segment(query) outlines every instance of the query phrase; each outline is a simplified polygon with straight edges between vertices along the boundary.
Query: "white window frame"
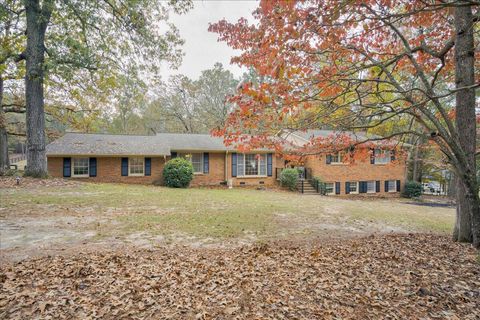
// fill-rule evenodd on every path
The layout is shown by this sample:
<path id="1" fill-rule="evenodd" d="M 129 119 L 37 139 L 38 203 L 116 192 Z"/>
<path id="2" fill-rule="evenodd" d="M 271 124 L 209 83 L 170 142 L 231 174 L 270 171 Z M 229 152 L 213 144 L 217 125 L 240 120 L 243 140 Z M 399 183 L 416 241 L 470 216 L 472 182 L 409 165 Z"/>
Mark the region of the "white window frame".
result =
<path id="1" fill-rule="evenodd" d="M 144 176 L 145 174 L 145 158 L 143 157 L 129 157 L 128 160 L 128 176 Z M 131 171 L 131 167 L 132 163 L 131 163 L 133 159 L 142 159 L 143 163 L 143 169 L 142 173 L 132 173 Z"/>
<path id="2" fill-rule="evenodd" d="M 397 187 L 397 185 L 396 180 L 387 180 L 388 188 L 388 192 L 394 192 L 392 193 L 398 192 Z M 390 186 L 390 182 L 393 182 L 393 187 L 394 185 L 393 191 L 392 188 Z"/>
<path id="3" fill-rule="evenodd" d="M 389 150 L 380 149 L 376 149 L 374 150 L 375 154 L 374 153 L 375 160 L 375 164 L 381 164 L 379 165 L 389 164 L 391 161 L 391 151 Z"/>
<path id="4" fill-rule="evenodd" d="M 267 177 L 267 154 L 261 153 L 241 153 L 237 154 L 237 177 L 245 178 L 254 177 Z M 257 174 L 255 175 L 250 175 L 245 174 L 246 168 L 246 155 L 254 155 L 255 157 L 259 156 L 259 157 L 255 159 L 257 168 Z M 264 172 L 266 174 L 261 174 Z"/>
<path id="5" fill-rule="evenodd" d="M 89 158 L 87 157 L 75 157 L 77 158 L 72 158 L 71 163 L 71 175 L 72 177 L 83 178 L 89 177 Z M 75 160 L 83 160 L 86 159 L 87 161 L 87 173 L 85 174 L 75 174 Z"/>
<path id="6" fill-rule="evenodd" d="M 374 180 L 372 181 L 367 181 L 367 193 L 376 193 L 376 181 Z M 368 188 L 369 190 L 369 184 L 372 183 L 373 185 L 373 191 L 369 191 Z"/>
<path id="7" fill-rule="evenodd" d="M 335 182 L 326 182 L 325 185 L 325 194 L 328 195 L 334 195 L 335 193 Z M 332 187 L 332 192 L 328 192 L 328 187 L 326 186 L 330 185 L 332 186 L 331 189 Z"/>
<path id="8" fill-rule="evenodd" d="M 348 193 L 353 194 L 358 194 L 359 192 L 359 181 L 349 181 L 350 187 L 350 192 Z M 352 184 L 353 185 L 357 186 L 356 187 L 356 191 L 351 191 Z"/>
<path id="9" fill-rule="evenodd" d="M 339 151 L 339 152 L 331 154 L 331 160 L 330 164 L 344 164 L 345 157 L 346 153 L 343 151 Z M 335 159 L 336 157 L 336 161 Z"/>
<path id="10" fill-rule="evenodd" d="M 191 162 L 194 170 L 194 174 L 198 175 L 203 174 L 204 174 L 203 170 L 204 166 L 204 157 L 203 153 L 199 152 L 193 152 L 189 153 L 180 153 L 179 156 Z M 195 171 L 195 167 L 193 164 L 193 155 L 196 154 L 200 155 L 200 171 Z"/>

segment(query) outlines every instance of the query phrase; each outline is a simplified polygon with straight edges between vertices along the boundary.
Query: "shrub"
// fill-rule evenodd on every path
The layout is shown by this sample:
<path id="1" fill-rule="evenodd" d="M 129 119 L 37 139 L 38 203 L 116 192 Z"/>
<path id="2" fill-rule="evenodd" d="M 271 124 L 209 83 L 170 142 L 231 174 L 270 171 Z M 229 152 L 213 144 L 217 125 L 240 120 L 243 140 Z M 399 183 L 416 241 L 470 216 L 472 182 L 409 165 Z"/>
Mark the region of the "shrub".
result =
<path id="1" fill-rule="evenodd" d="M 404 193 L 403 191 L 403 196 L 409 198 L 416 198 L 420 196 L 421 196 L 422 191 L 422 187 L 421 183 L 413 181 L 407 181 L 405 184 Z"/>
<path id="2" fill-rule="evenodd" d="M 193 167 L 191 163 L 187 160 L 183 158 L 174 158 L 167 162 L 163 170 L 163 180 L 166 186 L 174 188 L 184 188 L 188 187 L 194 175 L 193 172 Z"/>
<path id="3" fill-rule="evenodd" d="M 297 189 L 296 188 L 298 180 L 298 170 L 293 168 L 287 168 L 283 170 L 282 170 L 280 174 L 280 181 L 282 186 L 287 187 L 287 188 L 292 191 Z"/>
<path id="4" fill-rule="evenodd" d="M 323 195 L 327 194 L 326 193 L 326 185 L 320 177 L 314 177 L 313 179 L 314 187 L 317 188 L 318 188 L 318 192 Z"/>

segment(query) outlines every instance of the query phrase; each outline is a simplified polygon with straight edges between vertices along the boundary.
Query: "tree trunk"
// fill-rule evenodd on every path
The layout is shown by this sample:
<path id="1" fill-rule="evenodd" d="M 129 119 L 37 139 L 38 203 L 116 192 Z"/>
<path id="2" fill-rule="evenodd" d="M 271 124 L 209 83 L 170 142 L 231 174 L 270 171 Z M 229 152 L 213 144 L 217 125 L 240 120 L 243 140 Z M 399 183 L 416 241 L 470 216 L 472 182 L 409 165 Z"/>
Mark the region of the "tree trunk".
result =
<path id="1" fill-rule="evenodd" d="M 416 182 L 421 182 L 422 174 L 422 161 L 420 158 L 420 148 L 419 146 L 421 143 L 420 139 L 418 139 L 415 145 L 415 147 L 413 155 L 413 167 L 412 180 Z"/>
<path id="2" fill-rule="evenodd" d="M 463 150 L 464 160 L 461 164 L 464 173 L 458 176 L 457 209 L 457 213 L 454 234 L 454 238 L 458 241 L 473 242 L 476 247 L 480 247 L 480 204 L 476 174 L 475 154 L 476 144 L 475 89 L 469 88 L 475 84 L 474 55 L 473 16 L 471 6 L 459 6 L 455 8 L 455 29 L 456 33 L 455 50 L 456 88 L 465 88 L 457 91 L 456 98 L 456 124 L 458 132 L 460 146 Z"/>
<path id="3" fill-rule="evenodd" d="M 3 110 L 3 93 L 4 89 L 3 84 L 3 79 L 0 75 L 0 175 L 3 175 L 9 169 L 10 165 L 8 151 L 8 136 L 6 127 L 7 123 L 5 114 Z"/>
<path id="4" fill-rule="evenodd" d="M 47 174 L 47 170 L 45 150 L 45 126 L 44 103 L 44 90 L 43 92 L 45 50 L 44 43 L 46 29 L 48 24 L 53 6 L 51 1 L 44 1 L 43 8 L 39 5 L 39 0 L 25 0 L 25 4 L 27 23 L 27 46 L 25 55 L 26 59 L 26 73 L 25 77 L 26 93 L 26 134 L 28 147 L 27 150 L 27 167 L 24 174 L 35 177 L 45 177 Z"/>

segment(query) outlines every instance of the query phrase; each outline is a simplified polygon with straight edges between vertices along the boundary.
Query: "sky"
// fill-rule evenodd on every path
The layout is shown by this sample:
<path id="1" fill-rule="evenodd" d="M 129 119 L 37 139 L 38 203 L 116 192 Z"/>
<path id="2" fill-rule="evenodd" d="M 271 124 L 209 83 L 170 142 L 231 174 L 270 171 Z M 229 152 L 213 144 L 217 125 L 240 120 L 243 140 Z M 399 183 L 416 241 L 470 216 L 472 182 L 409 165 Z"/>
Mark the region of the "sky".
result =
<path id="1" fill-rule="evenodd" d="M 185 41 L 183 48 L 185 54 L 181 67 L 177 70 L 169 69 L 167 65 L 164 65 L 161 72 L 163 80 L 167 80 L 170 75 L 177 74 L 182 74 L 196 80 L 200 75 L 202 70 L 213 68 L 214 64 L 218 62 L 222 63 L 224 67 L 229 70 L 237 77 L 241 76 L 245 70 L 235 65 L 230 64 L 231 57 L 237 55 L 239 51 L 234 50 L 227 46 L 225 42 L 217 42 L 217 34 L 208 31 L 209 23 L 216 22 L 224 18 L 230 22 L 236 22 L 239 18 L 244 17 L 253 22 L 253 18 L 251 14 L 258 6 L 258 2 L 253 0 L 249 1 L 229 0 L 231 1 L 194 1 L 194 8 L 185 14 L 181 15 L 172 14 L 169 19 L 179 30 L 181 36 Z"/>

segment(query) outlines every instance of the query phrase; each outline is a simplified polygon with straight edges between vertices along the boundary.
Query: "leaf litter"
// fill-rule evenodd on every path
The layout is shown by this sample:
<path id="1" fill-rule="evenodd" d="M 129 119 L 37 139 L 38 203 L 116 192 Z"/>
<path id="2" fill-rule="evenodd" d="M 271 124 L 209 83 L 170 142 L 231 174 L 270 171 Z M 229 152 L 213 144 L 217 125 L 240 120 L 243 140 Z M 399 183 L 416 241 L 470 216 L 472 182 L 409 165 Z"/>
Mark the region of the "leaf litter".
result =
<path id="1" fill-rule="evenodd" d="M 46 257 L 2 265 L 0 271 L 0 319 L 40 318 L 45 319 L 89 319 L 94 318 L 117 319 L 378 319 L 480 319 L 480 265 L 476 259 L 477 252 L 469 246 L 452 242 L 448 237 L 428 234 L 398 234 L 316 243 L 274 242 L 242 246 L 238 248 L 194 248 L 186 246 L 152 249 L 126 248 L 122 250 L 96 251 Z"/>

